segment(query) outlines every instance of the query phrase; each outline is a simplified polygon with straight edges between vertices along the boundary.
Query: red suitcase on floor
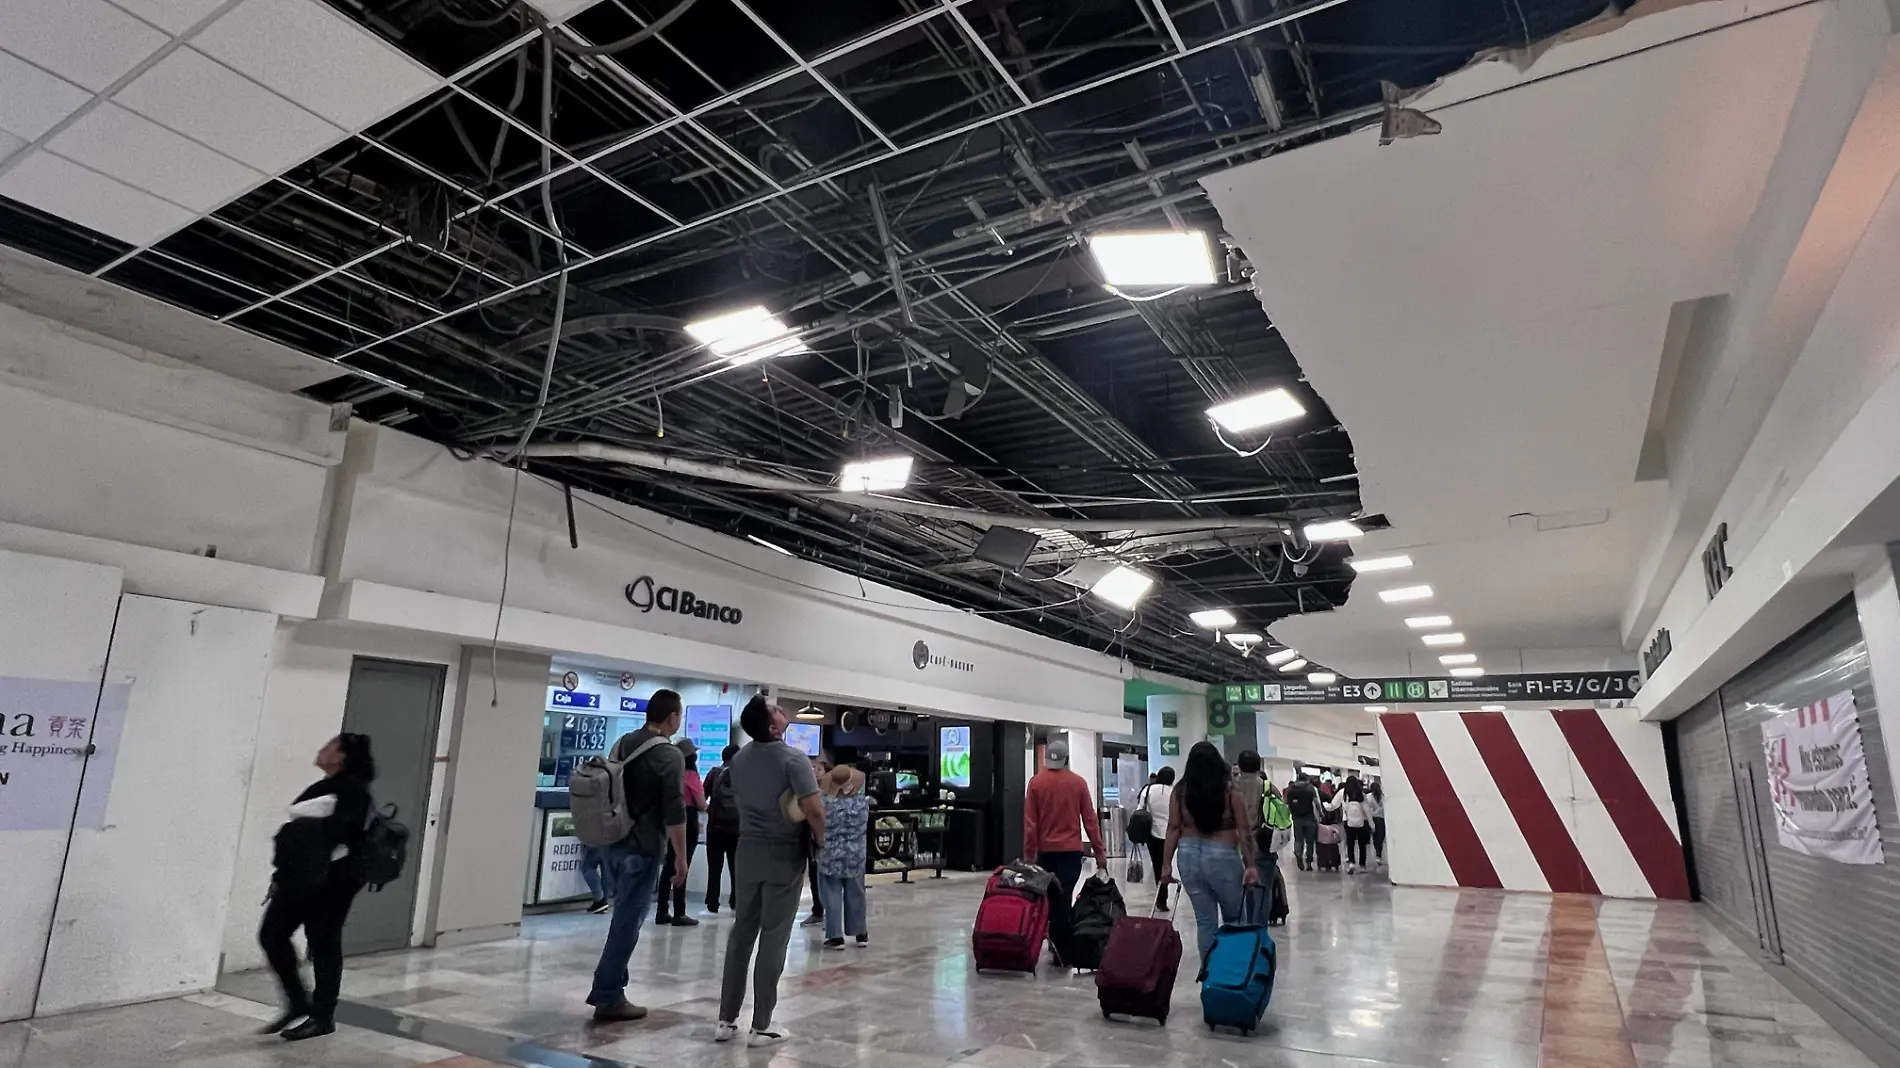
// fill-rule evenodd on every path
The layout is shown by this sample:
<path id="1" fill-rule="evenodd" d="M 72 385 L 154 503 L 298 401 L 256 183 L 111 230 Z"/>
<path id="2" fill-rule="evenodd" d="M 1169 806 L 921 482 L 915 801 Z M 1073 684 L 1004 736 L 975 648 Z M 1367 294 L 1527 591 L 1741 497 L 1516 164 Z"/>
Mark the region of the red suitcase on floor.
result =
<path id="1" fill-rule="evenodd" d="M 1181 936 L 1169 920 L 1128 916 L 1117 922 L 1110 934 L 1097 975 L 1098 996 L 1103 1016 L 1120 1015 L 1152 1018 L 1165 1025 L 1183 949 Z"/>
<path id="2" fill-rule="evenodd" d="M 1000 868 L 992 875 L 976 916 L 972 937 L 972 947 L 977 969 L 1035 972 L 1047 934 L 1050 904 L 1047 895 L 1010 885 L 1005 880 L 1006 868 Z"/>

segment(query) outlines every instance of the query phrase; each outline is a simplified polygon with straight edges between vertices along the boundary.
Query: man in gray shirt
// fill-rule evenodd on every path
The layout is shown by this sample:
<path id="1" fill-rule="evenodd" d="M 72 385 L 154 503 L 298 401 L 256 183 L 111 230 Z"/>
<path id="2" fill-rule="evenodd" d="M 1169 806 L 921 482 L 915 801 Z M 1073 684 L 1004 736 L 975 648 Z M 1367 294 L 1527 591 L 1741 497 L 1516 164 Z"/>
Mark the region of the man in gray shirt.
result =
<path id="1" fill-rule="evenodd" d="M 779 982 L 805 876 L 809 852 L 824 838 L 824 810 L 809 760 L 782 740 L 788 719 L 781 709 L 757 695 L 743 709 L 739 723 L 751 741 L 734 757 L 728 772 L 740 813 L 740 847 L 737 852 L 735 881 L 735 924 L 727 942 L 716 1041 L 727 1042 L 738 1036 L 738 1016 L 745 999 L 749 965 L 753 981 L 753 1020 L 747 1046 L 758 1047 L 782 1042 L 788 1035 L 772 1023 Z M 801 821 L 789 819 L 782 798 L 793 798 Z"/>

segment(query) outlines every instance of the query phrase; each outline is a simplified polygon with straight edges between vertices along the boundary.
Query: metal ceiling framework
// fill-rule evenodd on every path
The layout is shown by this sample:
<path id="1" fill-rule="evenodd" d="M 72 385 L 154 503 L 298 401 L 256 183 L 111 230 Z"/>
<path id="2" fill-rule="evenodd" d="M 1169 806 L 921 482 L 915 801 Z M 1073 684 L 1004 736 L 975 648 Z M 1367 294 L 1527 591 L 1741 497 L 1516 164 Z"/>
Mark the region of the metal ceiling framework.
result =
<path id="1" fill-rule="evenodd" d="M 1081 248 L 1087 233 L 1109 228 L 1219 227 L 1196 177 L 1377 119 L 1380 79 L 1419 85 L 1493 45 L 1525 43 L 1596 13 L 1580 0 L 1547 0 L 1482 11 L 1420 11 L 1397 0 L 836 0 L 607 0 L 554 27 L 521 0 L 328 0 L 448 79 L 446 88 L 148 248 L 133 248 L 15 205 L 0 205 L 6 241 L 334 362 L 340 375 L 311 394 L 473 452 L 507 455 L 531 424 L 536 444 L 604 443 L 732 467 L 755 476 L 751 487 L 571 458 L 537 458 L 531 473 L 781 547 L 843 570 L 1188 677 L 1223 678 L 1235 654 L 1185 618 L 1196 607 L 1229 606 L 1248 628 L 1342 603 L 1351 584 L 1341 551 L 1255 530 L 1062 537 L 1065 521 L 1259 517 L 1292 524 L 1358 514 L 1350 443 L 1261 311 L 1231 250 L 1224 284 L 1133 302 L 1103 288 Z M 773 479 L 824 482 L 843 460 L 908 451 L 921 469 L 908 495 L 949 507 L 1047 517 L 1048 536 L 1019 575 L 970 561 L 980 527 L 761 488 Z M 812 352 L 734 369 L 681 334 L 685 321 L 757 302 L 793 324 Z M 1244 458 L 1216 440 L 1202 411 L 1211 403 L 1275 385 L 1293 390 L 1309 414 Z M 1084 555 L 1114 555 L 1155 573 L 1160 587 L 1132 616 L 1092 602 L 1052 576 Z M 566 311 L 553 340 L 557 290 Z"/>

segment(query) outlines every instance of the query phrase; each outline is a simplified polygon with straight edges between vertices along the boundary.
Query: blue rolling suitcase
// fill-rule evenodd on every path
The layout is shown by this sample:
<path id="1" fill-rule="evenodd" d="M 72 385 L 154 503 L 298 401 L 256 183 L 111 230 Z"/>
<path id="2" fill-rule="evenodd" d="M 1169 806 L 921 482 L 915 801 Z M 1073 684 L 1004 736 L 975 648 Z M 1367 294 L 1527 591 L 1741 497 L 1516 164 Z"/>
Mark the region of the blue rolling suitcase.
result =
<path id="1" fill-rule="evenodd" d="M 1259 1024 L 1271 999 L 1277 962 L 1275 945 L 1261 918 L 1266 893 L 1253 888 L 1247 893 L 1241 922 L 1224 925 L 1206 962 L 1206 976 L 1201 993 L 1204 1020 L 1210 1028 L 1231 1028 L 1250 1035 Z"/>

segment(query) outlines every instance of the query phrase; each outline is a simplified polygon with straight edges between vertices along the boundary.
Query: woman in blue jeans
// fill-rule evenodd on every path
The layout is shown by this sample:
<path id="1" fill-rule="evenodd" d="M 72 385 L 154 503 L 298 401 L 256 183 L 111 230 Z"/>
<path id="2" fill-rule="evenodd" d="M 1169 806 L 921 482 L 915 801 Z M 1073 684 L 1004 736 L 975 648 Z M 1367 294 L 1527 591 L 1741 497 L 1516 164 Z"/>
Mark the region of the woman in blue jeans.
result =
<path id="1" fill-rule="evenodd" d="M 868 945 L 864 883 L 870 803 L 863 791 L 864 779 L 853 767 L 840 765 L 821 781 L 825 796 L 825 840 L 817 865 L 821 898 L 824 907 L 825 949 L 844 950 L 847 935 L 854 936 L 860 949 Z"/>
<path id="2" fill-rule="evenodd" d="M 1193 746 L 1170 802 L 1170 814 L 1161 882 L 1179 881 L 1194 908 L 1201 959 L 1200 979 L 1205 979 L 1207 961 L 1222 922 L 1239 922 L 1246 888 L 1259 883 L 1248 803 L 1232 783 L 1231 771 L 1219 749 L 1205 740 Z"/>

